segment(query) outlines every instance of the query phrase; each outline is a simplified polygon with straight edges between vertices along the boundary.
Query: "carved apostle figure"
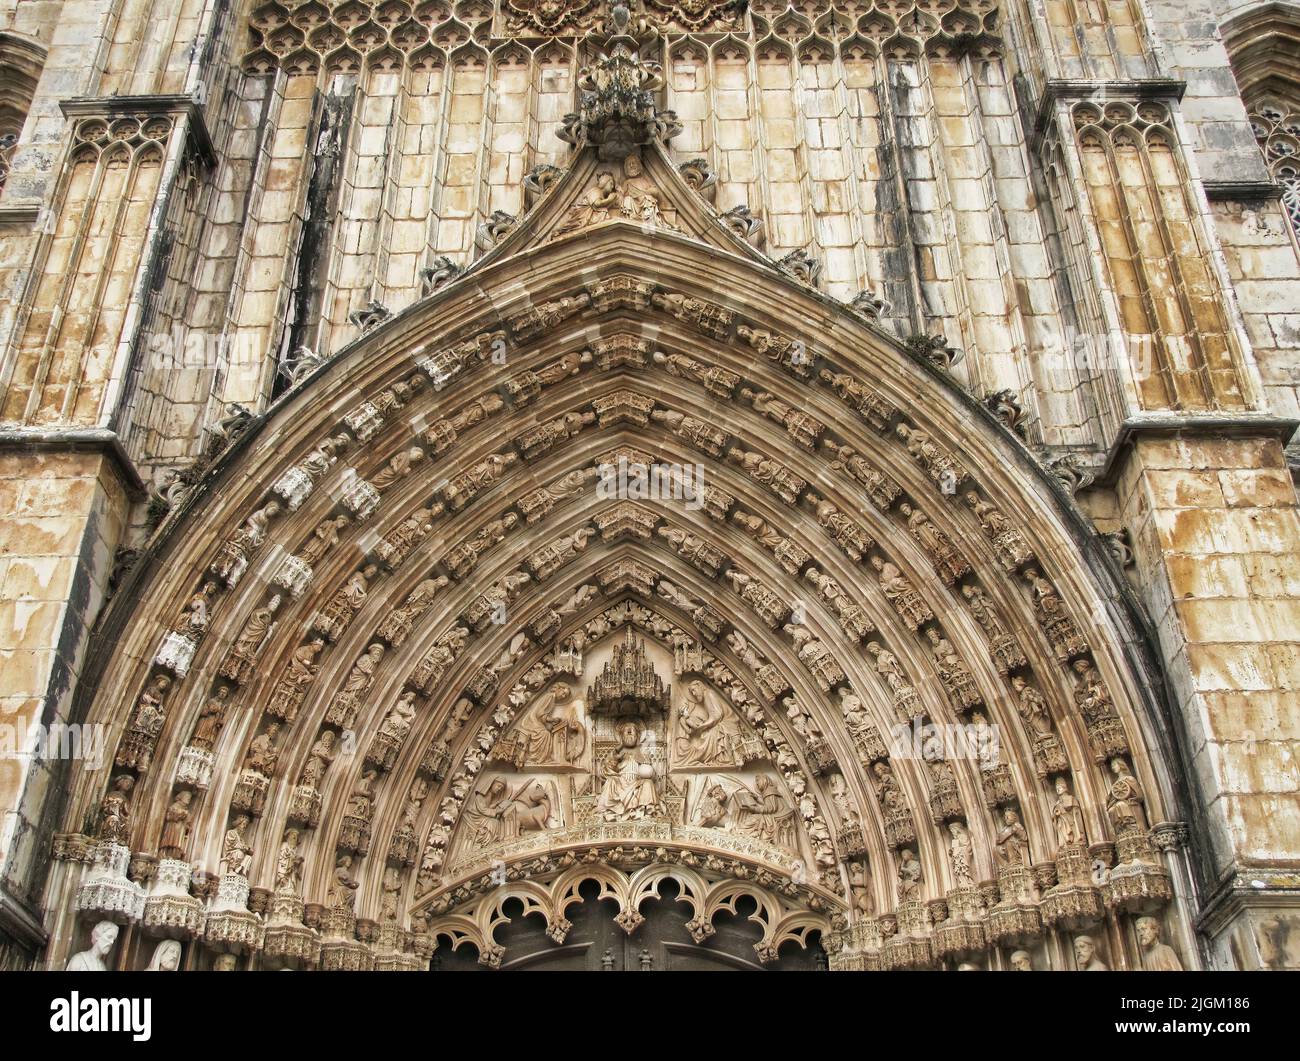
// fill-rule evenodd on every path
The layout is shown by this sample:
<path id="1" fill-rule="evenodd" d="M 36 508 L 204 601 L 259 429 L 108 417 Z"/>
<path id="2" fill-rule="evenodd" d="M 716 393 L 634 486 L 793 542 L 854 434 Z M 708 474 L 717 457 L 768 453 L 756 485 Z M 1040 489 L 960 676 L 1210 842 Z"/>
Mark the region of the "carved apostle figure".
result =
<path id="1" fill-rule="evenodd" d="M 109 921 L 101 921 L 95 925 L 91 932 L 89 949 L 73 954 L 64 970 L 71 972 L 107 971 L 106 960 L 116 941 L 119 930 L 117 925 Z"/>
<path id="2" fill-rule="evenodd" d="M 408 690 L 403 692 L 380 724 L 379 732 L 397 743 L 401 743 L 409 732 L 416 713 L 414 701 L 416 695 L 414 691 Z"/>
<path id="3" fill-rule="evenodd" d="M 198 592 L 193 595 L 182 616 L 181 625 L 182 632 L 195 641 L 201 638 L 208 625 L 211 601 L 217 589 L 217 583 L 207 580 Z"/>
<path id="4" fill-rule="evenodd" d="M 1095 942 L 1090 935 L 1079 935 L 1073 939 L 1073 949 L 1077 969 L 1081 971 L 1108 971 L 1108 967 L 1097 957 L 1097 950 Z"/>
<path id="5" fill-rule="evenodd" d="M 1161 928 L 1158 920 L 1150 916 L 1139 917 L 1136 923 L 1136 930 L 1139 942 L 1143 950 L 1143 968 L 1148 971 L 1182 971 L 1183 967 L 1175 951 L 1168 944 L 1161 942 Z"/>
<path id="6" fill-rule="evenodd" d="M 853 907 L 861 917 L 870 917 L 874 915 L 874 900 L 866 865 L 861 862 L 849 862 L 848 867 L 850 889 L 853 900 Z"/>
<path id="7" fill-rule="evenodd" d="M 525 762 L 533 764 L 564 763 L 570 765 L 576 764 L 586 749 L 587 735 L 579 714 L 579 702 L 573 696 L 573 690 L 569 683 L 561 681 L 556 683 L 538 699 L 533 709 L 520 725 L 520 733 L 526 742 Z"/>

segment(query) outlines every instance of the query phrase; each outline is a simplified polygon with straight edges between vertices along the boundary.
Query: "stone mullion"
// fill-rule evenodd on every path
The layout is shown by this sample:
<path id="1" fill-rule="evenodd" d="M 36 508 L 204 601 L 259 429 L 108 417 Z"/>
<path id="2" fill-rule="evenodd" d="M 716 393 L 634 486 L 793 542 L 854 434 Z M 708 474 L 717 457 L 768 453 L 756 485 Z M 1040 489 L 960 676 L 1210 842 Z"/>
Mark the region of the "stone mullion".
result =
<path id="1" fill-rule="evenodd" d="M 535 107 L 534 154 L 533 165 L 544 163 L 561 166 L 564 162 L 570 147 L 554 135 L 561 127 L 564 114 L 573 110 L 576 105 L 574 84 L 575 72 L 572 52 L 560 43 L 536 52 L 533 62 L 536 70 L 533 95 Z M 559 53 L 567 57 L 563 67 L 565 74 L 562 91 L 547 88 L 547 70 L 556 70 L 562 66 L 553 59 Z"/>
<path id="2" fill-rule="evenodd" d="M 485 217 L 498 209 L 520 218 L 526 210 L 521 181 L 528 170 L 528 133 L 530 122 L 531 57 L 507 52 L 489 60 L 493 73 L 491 80 L 493 105 L 492 126 L 484 141 L 487 162 L 484 167 L 485 199 L 482 212 Z M 507 64 L 502 60 L 523 58 L 522 64 L 516 61 Z"/>
<path id="3" fill-rule="evenodd" d="M 884 239 L 880 217 L 879 194 L 884 176 L 881 172 L 882 109 L 880 71 L 877 60 L 863 50 L 848 58 L 841 45 L 839 62 L 842 73 L 845 104 L 842 114 L 842 140 L 852 160 L 852 170 L 849 183 L 854 207 L 850 212 L 850 222 L 856 237 L 854 252 L 859 264 L 859 288 L 881 296 L 886 289 L 885 270 L 883 265 Z M 880 314 L 887 321 L 893 316 L 891 311 Z M 863 134 L 860 140 L 856 133 L 860 130 Z"/>
<path id="4" fill-rule="evenodd" d="M 417 273 L 411 282 L 418 292 L 419 270 L 430 263 L 434 255 L 434 236 L 436 228 L 434 205 L 436 193 L 434 180 L 443 143 L 441 135 L 444 131 L 440 121 L 444 100 L 447 69 L 444 63 L 434 64 L 426 53 L 419 66 L 408 62 L 404 97 L 413 115 L 405 125 L 406 147 L 404 151 L 408 171 L 403 178 L 403 202 L 409 197 L 409 212 L 403 220 L 402 228 L 409 226 L 418 233 L 415 268 Z"/>
<path id="5" fill-rule="evenodd" d="M 158 182 L 165 189 L 152 216 L 134 286 L 135 294 L 122 329 L 117 360 L 100 414 L 108 417 L 119 435 L 129 438 L 128 445 L 133 454 L 166 454 L 169 442 L 162 426 L 171 404 L 170 383 L 179 378 L 192 381 L 193 371 L 186 362 L 183 348 L 175 349 L 173 343 L 184 331 L 182 323 L 187 285 L 196 270 L 203 209 L 210 195 L 200 159 L 187 149 L 189 118 L 182 117 L 176 123 Z M 152 417 L 144 395 L 148 388 L 154 387 L 159 415 Z M 143 420 L 145 438 L 136 432 L 137 421 Z M 142 403 L 144 416 L 136 416 L 135 404 Z M 165 368 L 155 362 L 165 356 L 170 364 Z M 167 273 L 153 274 L 165 262 Z M 144 285 L 152 277 L 151 291 Z M 165 234 L 169 243 L 159 245 Z"/>
<path id="6" fill-rule="evenodd" d="M 28 361 L 34 351 L 35 361 L 30 382 L 11 375 L 8 380 L 5 407 L 6 418 L 30 423 L 36 409 L 55 355 L 54 344 L 62 329 L 79 264 L 85 254 L 89 238 L 88 230 L 102 207 L 101 196 L 106 183 L 107 163 L 103 153 L 95 150 L 84 198 L 79 201 L 66 196 L 55 216 L 53 238 L 44 250 L 45 256 L 32 291 L 32 301 L 36 309 L 47 316 L 43 322 L 39 314 L 30 314 L 18 333 L 15 353 L 24 361 Z M 70 230 L 64 238 L 69 242 L 62 267 L 55 272 L 50 269 L 50 257 L 60 242 L 59 227 L 66 221 Z M 69 193 L 75 188 L 79 161 L 70 158 Z M 68 208 L 75 203 L 79 216 L 74 218 Z M 18 362 L 16 358 L 9 371 L 14 374 Z M 39 327 L 39 333 L 32 334 L 34 325 Z"/>
<path id="7" fill-rule="evenodd" d="M 1054 350 L 1064 337 L 1064 321 L 1050 262 L 1047 234 L 1040 214 L 1033 209 L 1037 191 L 1031 177 L 1032 169 L 1015 101 L 1010 91 L 1005 60 L 987 63 L 971 80 L 982 140 L 989 162 L 992 210 L 996 212 L 1009 289 L 1008 304 L 1016 314 L 1022 352 L 1016 360 L 1017 392 L 1027 412 L 1036 413 L 1042 440 L 1048 444 L 1085 444 L 1089 441 L 1088 422 L 1095 415 L 1076 365 L 1056 352 L 1057 365 L 1043 365 L 1038 355 Z M 1023 285 L 1029 297 L 1020 300 L 1013 285 Z"/>
<path id="8" fill-rule="evenodd" d="M 767 214 L 767 198 L 757 123 L 756 64 L 750 47 L 732 36 L 714 44 L 710 54 L 711 94 L 711 122 L 719 159 L 718 208 L 724 210 L 736 205 L 746 205 L 759 217 Z M 720 112 L 733 109 L 724 105 L 744 101 L 744 116 L 721 117 Z M 720 49 L 727 44 L 735 49 L 742 58 L 740 62 L 723 56 Z M 744 84 L 736 85 L 736 73 L 741 75 Z M 770 236 L 770 232 L 762 232 L 759 243 Z M 738 137 L 733 134 L 743 130 L 743 135 Z"/>
<path id="9" fill-rule="evenodd" d="M 943 54 L 930 53 L 927 64 L 932 87 L 936 147 L 933 152 L 941 161 L 944 214 L 956 227 L 948 239 L 955 259 L 954 284 L 964 305 L 959 324 L 968 347 L 964 365 L 971 392 L 984 395 L 1010 387 L 1019 395 L 1024 384 L 1014 351 L 1024 346 L 1024 330 L 1014 293 L 1005 228 L 1001 228 L 992 176 L 992 159 L 983 135 L 979 96 L 973 84 L 970 54 Z"/>
<path id="10" fill-rule="evenodd" d="M 1055 101 L 1052 120 L 1063 169 L 1061 180 L 1068 186 L 1073 202 L 1067 206 L 1057 198 L 1056 206 L 1077 225 L 1077 234 L 1074 240 L 1082 282 L 1079 288 L 1096 300 L 1103 337 L 1085 353 L 1105 366 L 1097 372 L 1101 436 L 1095 441 L 1104 447 L 1114 437 L 1131 409 L 1140 408 L 1128 347 L 1128 333 L 1119 290 L 1107 264 L 1110 258 L 1101 223 L 1082 149 L 1075 136 L 1069 102 Z M 1140 294 L 1130 304 L 1145 314 Z M 1112 224 L 1122 224 L 1117 217 Z M 1123 239 L 1122 228 L 1117 234 Z"/>
<path id="11" fill-rule="evenodd" d="M 278 352 L 278 335 L 288 291 L 298 229 L 307 193 L 305 174 L 307 144 L 318 123 L 314 111 L 316 71 L 277 73 L 271 91 L 272 99 L 263 116 L 263 136 L 245 218 L 224 338 L 228 346 L 226 373 L 220 384 L 217 411 L 234 402 L 256 408 L 269 396 Z M 250 289 L 250 280 L 259 284 Z"/>
<path id="12" fill-rule="evenodd" d="M 238 88 L 223 96 L 223 106 L 229 110 L 229 140 L 212 177 L 210 206 L 199 237 L 198 264 L 189 286 L 189 298 L 184 314 L 185 337 L 198 336 L 204 344 L 201 364 L 193 367 L 197 378 L 192 399 L 193 411 L 172 441 L 181 443 L 179 453 L 192 454 L 199 444 L 207 396 L 217 390 L 229 353 L 224 343 L 212 342 L 224 337 L 226 323 L 240 284 L 240 264 L 249 235 L 242 218 L 261 189 L 257 181 L 259 160 L 266 146 L 261 123 L 271 82 L 267 77 L 237 75 Z"/>
<path id="13" fill-rule="evenodd" d="M 694 157 L 704 157 L 716 173 L 719 165 L 714 134 L 713 82 L 707 46 L 686 35 L 670 42 L 667 46 L 665 89 L 667 108 L 676 112 L 683 125 L 683 132 L 667 144 L 671 157 L 678 163 Z M 695 83 L 690 89 L 676 87 L 678 54 L 684 51 L 694 57 L 691 62 Z"/>
<path id="14" fill-rule="evenodd" d="M 815 255 L 823 264 L 823 285 L 832 296 L 848 302 L 867 285 L 863 278 L 861 223 L 852 208 L 852 175 L 847 164 L 853 157 L 845 112 L 847 108 L 842 64 L 833 49 L 818 62 L 801 63 L 801 74 L 814 79 L 813 91 L 804 93 L 805 106 L 801 108 L 804 127 L 816 127 L 815 148 L 805 133 L 803 149 L 812 183 L 812 201 L 808 203 L 809 228 L 818 251 Z"/>
<path id="15" fill-rule="evenodd" d="M 146 234 L 131 235 L 126 230 L 126 219 L 143 211 L 152 212 L 155 196 L 162 178 L 163 160 L 155 159 L 151 150 L 137 148 L 132 154 L 115 209 L 112 230 L 112 248 L 99 268 L 94 294 L 75 363 L 70 359 L 64 362 L 65 389 L 59 419 L 65 422 L 78 420 L 97 422 L 102 418 L 101 401 L 94 401 L 94 393 L 125 371 L 125 352 L 117 347 L 127 321 L 139 307 L 134 301 L 123 308 L 106 308 L 104 297 L 112 282 L 137 277 L 145 252 Z M 96 379 L 87 379 L 91 355 L 100 342 L 114 348 L 113 366 L 106 375 Z M 95 414 L 87 418 L 84 411 L 77 412 L 83 387 L 90 392 Z M 138 283 L 125 285 L 138 295 Z M 151 224 L 147 235 L 157 235 Z M 84 387 L 88 383 L 98 384 L 94 387 Z M 145 220 L 136 215 L 135 221 Z"/>
<path id="16" fill-rule="evenodd" d="M 914 248 L 918 246 L 907 178 L 904 172 L 904 140 L 901 123 L 903 118 L 894 91 L 894 78 L 903 76 L 903 70 L 909 60 L 882 53 L 879 57 L 878 101 L 881 113 L 882 134 L 887 153 L 888 163 L 881 175 L 880 188 L 889 187 L 889 198 L 893 200 L 891 232 L 886 238 L 884 257 L 886 278 L 895 277 L 892 284 L 886 283 L 886 294 L 892 304 L 892 316 L 901 337 L 922 333 L 925 327 L 924 302 L 918 262 Z"/>
<path id="17" fill-rule="evenodd" d="M 806 249 L 811 236 L 807 226 L 808 211 L 801 165 L 800 113 L 794 102 L 794 94 L 798 86 L 799 69 L 795 57 L 784 43 L 771 42 L 771 52 L 760 54 L 765 42 L 759 43 L 754 65 L 755 122 L 758 133 L 756 141 L 759 155 L 760 180 L 767 217 L 767 246 L 770 257 L 778 258 L 789 252 Z"/>
<path id="18" fill-rule="evenodd" d="M 394 247 L 397 242 L 397 214 L 401 192 L 401 175 L 406 164 L 407 123 L 406 116 L 410 103 L 407 87 L 406 68 L 404 64 L 394 72 L 393 111 L 391 119 L 379 215 L 374 234 L 374 268 L 369 297 L 391 308 L 400 308 L 407 300 L 400 297 L 406 293 L 418 295 L 415 279 L 415 267 L 405 271 L 409 279 L 404 285 L 394 279 Z"/>
<path id="19" fill-rule="evenodd" d="M 851 263 L 844 293 L 849 300 L 860 291 L 875 291 L 876 279 L 872 274 L 871 259 L 866 230 L 874 221 L 866 204 L 862 203 L 865 174 L 860 178 L 856 170 L 866 156 L 865 146 L 855 143 L 849 79 L 842 47 L 836 47 L 831 62 L 833 86 L 829 93 L 834 106 L 833 122 L 838 142 L 838 152 L 843 161 L 843 173 L 838 180 L 844 199 L 839 216 L 844 219 L 848 241 L 843 252 Z M 824 121 L 823 129 L 832 123 Z"/>
<path id="20" fill-rule="evenodd" d="M 442 146 L 435 209 L 437 220 L 434 238 L 434 253 L 448 255 L 461 264 L 468 264 L 475 245 L 475 218 L 479 203 L 482 134 L 486 121 L 482 80 L 485 75 L 485 67 L 475 83 L 472 73 L 475 68 L 464 63 L 466 51 L 448 58 L 448 82 L 444 93 L 443 134 L 438 138 Z M 470 135 L 464 131 L 472 126 L 474 133 Z"/>
<path id="21" fill-rule="evenodd" d="M 907 111 L 900 126 L 901 141 L 911 162 L 904 162 L 904 183 L 907 190 L 913 226 L 923 256 L 918 268 L 922 299 L 921 312 L 925 334 L 941 334 L 960 349 L 974 345 L 970 319 L 971 305 L 963 274 L 962 248 L 957 233 L 949 170 L 936 118 L 940 112 L 934 74 L 944 61 L 933 54 L 921 54 L 911 64 L 917 80 L 899 95 Z"/>

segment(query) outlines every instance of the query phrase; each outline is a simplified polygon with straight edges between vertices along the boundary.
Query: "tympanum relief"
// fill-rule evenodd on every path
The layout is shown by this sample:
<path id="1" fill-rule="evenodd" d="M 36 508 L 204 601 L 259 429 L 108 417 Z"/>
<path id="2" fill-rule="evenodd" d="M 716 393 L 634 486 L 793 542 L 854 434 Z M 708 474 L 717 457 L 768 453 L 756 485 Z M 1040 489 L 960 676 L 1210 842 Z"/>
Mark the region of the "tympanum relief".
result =
<path id="1" fill-rule="evenodd" d="M 609 633 L 584 649 L 583 680 L 561 676 L 539 690 L 496 741 L 466 803 L 449 848 L 446 878 L 454 878 L 544 849 L 585 839 L 678 842 L 741 854 L 787 869 L 811 862 L 812 848 L 803 833 L 798 803 L 772 762 L 763 741 L 722 691 L 700 674 L 677 674 L 672 653 L 661 644 L 639 637 L 630 625 Z"/>

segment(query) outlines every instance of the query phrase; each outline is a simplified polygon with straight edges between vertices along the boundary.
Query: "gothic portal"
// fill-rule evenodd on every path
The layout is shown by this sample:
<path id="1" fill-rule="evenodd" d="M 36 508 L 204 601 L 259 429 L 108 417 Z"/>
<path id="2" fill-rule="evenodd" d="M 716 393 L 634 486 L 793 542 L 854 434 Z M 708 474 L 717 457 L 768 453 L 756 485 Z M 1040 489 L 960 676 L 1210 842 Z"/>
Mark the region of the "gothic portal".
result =
<path id="1" fill-rule="evenodd" d="M 1286 448 L 1297 414 L 1296 83 L 1269 43 L 1300 36 L 1300 6 L 1211 0 L 884 0 L 580 3 L 425 0 L 0 3 L 0 286 L 3 719 L 23 740 L 0 760 L 0 948 L 9 967 L 331 969 L 1160 969 L 1300 966 L 1300 807 L 1292 772 L 1300 726 L 1300 525 Z"/>

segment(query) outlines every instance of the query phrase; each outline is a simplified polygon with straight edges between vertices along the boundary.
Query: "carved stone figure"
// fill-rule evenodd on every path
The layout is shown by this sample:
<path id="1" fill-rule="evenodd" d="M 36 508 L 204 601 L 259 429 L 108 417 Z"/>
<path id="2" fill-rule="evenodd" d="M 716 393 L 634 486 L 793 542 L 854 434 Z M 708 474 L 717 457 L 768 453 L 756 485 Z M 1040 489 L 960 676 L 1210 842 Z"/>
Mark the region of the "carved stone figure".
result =
<path id="1" fill-rule="evenodd" d="M 200 640 L 208 626 L 211 603 L 218 587 L 216 582 L 206 580 L 200 590 L 193 595 L 183 614 L 180 626 L 181 632 L 194 641 Z"/>
<path id="2" fill-rule="evenodd" d="M 159 848 L 160 855 L 165 858 L 184 859 L 188 843 L 192 812 L 191 806 L 194 796 L 193 792 L 186 788 L 176 793 L 165 813 L 164 822 Z"/>
<path id="3" fill-rule="evenodd" d="M 1027 665 L 1027 660 L 1023 650 L 1013 635 L 1008 633 L 992 603 L 981 589 L 974 585 L 964 585 L 961 593 L 968 603 L 973 616 L 987 637 L 999 673 L 1006 675 L 1010 670 Z"/>
<path id="4" fill-rule="evenodd" d="M 492 780 L 485 789 L 474 793 L 467 802 L 463 813 L 471 842 L 478 846 L 488 846 L 518 838 L 521 834 L 545 830 L 554 811 L 552 797 L 546 786 L 536 779 L 525 779 L 513 793 L 504 779 L 499 777 Z"/>
<path id="5" fill-rule="evenodd" d="M 131 811 L 131 795 L 135 782 L 135 778 L 128 774 L 122 774 L 115 779 L 109 791 L 102 799 L 99 810 L 99 838 L 106 842 L 125 846 L 129 841 L 129 831 Z"/>
<path id="6" fill-rule="evenodd" d="M 224 684 L 217 686 L 212 696 L 206 698 L 202 706 L 190 741 L 191 745 L 206 751 L 211 751 L 223 727 L 230 702 L 231 687 Z"/>
<path id="7" fill-rule="evenodd" d="M 277 856 L 275 875 L 275 890 L 277 894 L 297 894 L 301 887 L 301 874 L 305 856 L 299 853 L 300 833 L 297 828 L 290 828 L 284 833 Z"/>
<path id="8" fill-rule="evenodd" d="M 1029 952 L 1022 950 L 1015 950 L 1010 957 L 1010 962 L 1012 971 L 1033 971 L 1032 957 Z"/>
<path id="9" fill-rule="evenodd" d="M 849 862 L 848 867 L 849 883 L 854 908 L 861 917 L 869 917 L 874 916 L 875 910 L 874 898 L 866 865 L 861 862 Z"/>
<path id="10" fill-rule="evenodd" d="M 1167 944 L 1161 941 L 1161 928 L 1158 920 L 1150 916 L 1139 917 L 1136 923 L 1136 930 L 1139 942 L 1143 950 L 1143 968 L 1148 971 L 1182 971 L 1183 967 L 1175 951 Z"/>
<path id="11" fill-rule="evenodd" d="M 1087 842 L 1082 809 L 1071 792 L 1067 780 L 1063 777 L 1056 777 L 1054 785 L 1056 795 L 1051 811 L 1059 848 L 1084 846 Z"/>
<path id="12" fill-rule="evenodd" d="M 540 765 L 558 763 L 573 765 L 579 762 L 587 746 L 587 733 L 579 714 L 579 701 L 575 700 L 571 684 L 562 681 L 554 683 L 537 701 L 529 715 L 521 722 L 519 731 L 524 743 L 524 763 Z"/>
<path id="13" fill-rule="evenodd" d="M 755 779 L 752 791 L 742 787 L 732 794 L 734 828 L 738 832 L 787 849 L 793 847 L 796 810 L 768 776 L 761 774 Z"/>
<path id="14" fill-rule="evenodd" d="M 972 839 L 965 824 L 958 821 L 951 821 L 949 825 L 950 840 L 949 855 L 955 881 L 958 887 L 974 887 L 974 860 Z"/>
<path id="15" fill-rule="evenodd" d="M 1025 866 L 1029 864 L 1029 850 L 1028 835 L 1016 809 L 1012 807 L 1003 808 L 1002 822 L 995 839 L 999 864 L 1008 867 Z"/>
<path id="16" fill-rule="evenodd" d="M 932 611 L 894 564 L 878 556 L 871 556 L 871 565 L 877 573 L 881 590 L 886 598 L 909 627 L 915 631 L 921 624 L 934 618 Z"/>
<path id="17" fill-rule="evenodd" d="M 101 921 L 95 925 L 91 932 L 89 949 L 73 954 L 65 966 L 65 971 L 74 972 L 107 971 L 106 960 L 116 942 L 119 930 L 117 925 L 109 921 Z"/>
<path id="18" fill-rule="evenodd" d="M 262 648 L 269 639 L 275 627 L 274 616 L 281 602 L 281 596 L 277 593 L 263 606 L 254 610 L 248 619 L 219 668 L 220 675 L 238 684 L 244 684 L 254 673 Z"/>
<path id="19" fill-rule="evenodd" d="M 178 971 L 181 959 L 182 951 L 180 941 L 169 939 L 158 942 L 151 959 L 145 971 Z"/>
<path id="20" fill-rule="evenodd" d="M 1110 766 L 1114 779 L 1108 792 L 1106 808 L 1117 836 L 1132 832 L 1143 831 L 1148 828 L 1145 806 L 1145 797 L 1139 782 L 1132 774 L 1124 759 L 1117 757 L 1111 760 Z"/>
<path id="21" fill-rule="evenodd" d="M 899 852 L 898 881 L 898 900 L 900 904 L 918 899 L 920 887 L 923 878 L 921 865 L 912 849 L 904 848 Z"/>
<path id="22" fill-rule="evenodd" d="M 400 606 L 389 613 L 381 623 L 377 631 L 378 635 L 395 648 L 400 647 L 408 638 L 416 620 L 431 607 L 438 593 L 450 583 L 447 576 L 441 575 L 434 578 L 426 578 L 415 587 Z"/>
<path id="23" fill-rule="evenodd" d="M 352 522 L 346 514 L 322 520 L 314 530 L 312 535 L 295 556 L 309 567 L 314 567 L 330 549 L 337 545 L 340 538 L 340 532 Z"/>
<path id="24" fill-rule="evenodd" d="M 235 874 L 246 877 L 252 862 L 253 854 L 252 848 L 245 835 L 251 821 L 250 815 L 240 813 L 234 818 L 226 832 L 221 853 L 220 870 L 222 874 Z"/>
<path id="25" fill-rule="evenodd" d="M 327 906 L 332 909 L 354 910 L 356 892 L 360 884 L 352 875 L 353 857 L 349 854 L 342 854 L 338 858 L 327 893 Z"/>
<path id="26" fill-rule="evenodd" d="M 325 772 L 338 754 L 336 746 L 337 737 L 334 731 L 329 729 L 322 731 L 312 746 L 299 779 L 299 785 L 311 788 L 319 788 Z"/>
<path id="27" fill-rule="evenodd" d="M 599 808 L 606 821 L 631 820 L 653 814 L 660 809 L 659 778 L 650 754 L 643 746 L 645 735 L 635 723 L 628 721 L 618 726 L 619 747 L 610 755 L 598 803 Z"/>
<path id="28" fill-rule="evenodd" d="M 1081 971 L 1108 971 L 1108 966 L 1098 959 L 1096 944 L 1090 935 L 1077 935 L 1073 941 L 1073 950 L 1075 957 L 1077 969 Z"/>
<path id="29" fill-rule="evenodd" d="M 275 741 L 281 727 L 280 722 L 272 722 L 266 730 L 254 737 L 250 744 L 245 760 L 245 768 L 269 778 L 273 776 L 278 763 L 279 753 L 275 746 Z"/>
<path id="30" fill-rule="evenodd" d="M 696 680 L 688 683 L 677 713 L 677 735 L 674 750 L 678 764 L 683 767 L 700 766 L 739 766 L 741 761 L 736 747 L 739 735 L 729 717 L 729 712 L 722 700 L 701 681 Z"/>
<path id="31" fill-rule="evenodd" d="M 270 714 L 287 722 L 292 722 L 305 696 L 307 687 L 313 682 L 318 671 L 316 660 L 325 646 L 324 638 L 316 637 L 296 648 L 291 655 L 288 666 L 273 690 L 267 710 Z"/>

